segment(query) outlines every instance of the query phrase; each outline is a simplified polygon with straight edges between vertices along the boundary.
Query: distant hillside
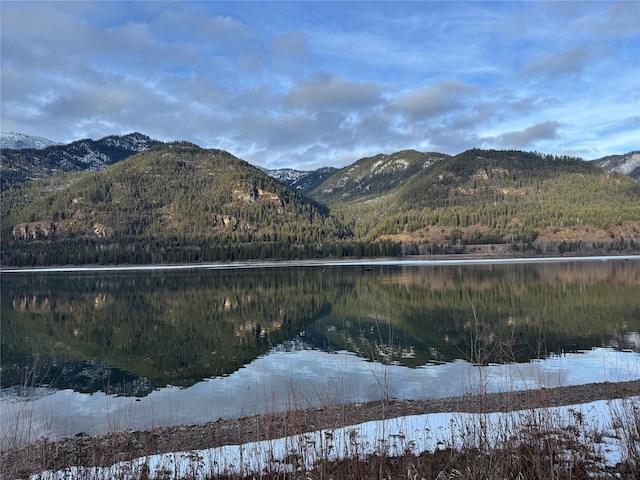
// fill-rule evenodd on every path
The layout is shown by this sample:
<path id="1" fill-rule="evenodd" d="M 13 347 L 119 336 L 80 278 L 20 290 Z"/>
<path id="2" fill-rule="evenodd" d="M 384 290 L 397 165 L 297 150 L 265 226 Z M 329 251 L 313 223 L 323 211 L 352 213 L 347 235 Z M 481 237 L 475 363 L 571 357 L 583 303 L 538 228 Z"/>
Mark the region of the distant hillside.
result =
<path id="1" fill-rule="evenodd" d="M 413 178 L 398 192 L 397 201 L 404 205 L 413 207 L 476 203 L 478 199 L 490 197 L 492 201 L 503 199 L 516 188 L 520 189 L 529 184 L 543 182 L 565 174 L 598 175 L 600 171 L 592 164 L 576 157 L 562 157 L 512 150 L 493 150 L 471 149 L 437 163 L 432 164 Z"/>
<path id="2" fill-rule="evenodd" d="M 262 169 L 270 176 L 276 179 L 288 187 L 301 193 L 306 195 L 314 189 L 329 177 L 335 173 L 338 169 L 333 167 L 324 167 L 319 169 L 311 171 L 303 171 L 292 169 Z"/>
<path id="3" fill-rule="evenodd" d="M 3 258 L 10 263 L 89 263 L 93 262 L 146 263 L 253 258 L 285 258 L 305 254 L 310 257 L 324 244 L 349 237 L 349 233 L 324 211 L 254 167 L 224 151 L 204 149 L 184 141 L 157 147 L 119 162 L 100 172 L 89 172 L 73 177 L 69 184 L 43 196 L 25 205 L 20 200 L 35 186 L 25 186 L 25 191 L 8 192 L 3 199 Z"/>
<path id="4" fill-rule="evenodd" d="M 0 149 L 42 149 L 51 146 L 62 144 L 42 137 L 25 135 L 20 133 L 10 132 L 2 132 L 0 135 Z"/>
<path id="5" fill-rule="evenodd" d="M 629 153 L 621 155 L 615 155 L 604 157 L 598 160 L 595 160 L 594 163 L 606 172 L 619 172 L 630 176 L 636 180 L 640 180 L 640 151 L 634 151 Z"/>
<path id="6" fill-rule="evenodd" d="M 378 204 L 352 207 L 352 214 L 362 219 L 367 211 L 386 211 L 386 216 L 370 221 L 367 238 L 371 240 L 385 239 L 434 245 L 456 245 L 504 243 L 542 249 L 565 242 L 568 248 L 583 248 L 597 244 L 610 244 L 613 238 L 622 244 L 640 241 L 640 185 L 627 176 L 605 174 L 594 164 L 581 159 L 514 151 L 498 151 L 473 149 L 433 164 L 416 175 Z"/>
<path id="7" fill-rule="evenodd" d="M 146 150 L 161 143 L 139 133 L 134 133 L 122 136 L 108 136 L 96 141 L 89 139 L 79 140 L 66 145 L 55 145 L 40 149 L 29 148 L 17 150 L 13 149 L 3 149 L 0 153 L 0 170 L 2 190 L 13 184 L 76 171 L 97 171 L 135 154 Z"/>
<path id="8" fill-rule="evenodd" d="M 380 154 L 373 157 L 362 158 L 354 163 L 337 171 L 312 191 L 309 193 L 312 198 L 321 203 L 329 204 L 379 196 L 399 187 L 408 179 L 424 169 L 448 157 L 447 155 L 436 153 L 425 153 L 412 150 L 408 150 L 389 154 Z"/>

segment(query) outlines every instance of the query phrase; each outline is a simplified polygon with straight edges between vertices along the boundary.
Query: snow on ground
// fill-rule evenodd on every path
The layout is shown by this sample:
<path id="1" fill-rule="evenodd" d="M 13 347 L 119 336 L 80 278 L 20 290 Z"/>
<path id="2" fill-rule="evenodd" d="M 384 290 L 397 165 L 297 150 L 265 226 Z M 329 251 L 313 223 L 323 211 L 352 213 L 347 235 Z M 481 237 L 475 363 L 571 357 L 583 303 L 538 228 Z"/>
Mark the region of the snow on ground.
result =
<path id="1" fill-rule="evenodd" d="M 324 430 L 283 438 L 190 452 L 175 452 L 145 457 L 107 467 L 77 467 L 35 475 L 32 479 L 57 480 L 72 478 L 134 478 L 138 472 L 148 469 L 151 478 L 171 476 L 180 478 L 187 475 L 191 478 L 203 478 L 224 473 L 236 473 L 246 475 L 263 471 L 290 471 L 296 468 L 311 469 L 316 461 L 360 457 L 379 452 L 395 457 L 409 451 L 417 454 L 448 447 L 461 448 L 476 446 L 480 448 L 505 445 L 505 432 L 518 432 L 533 420 L 551 427 L 564 429 L 575 425 L 582 432 L 579 440 L 584 444 L 593 444 L 593 431 L 604 433 L 594 447 L 603 460 L 602 465 L 613 467 L 625 456 L 625 449 L 620 439 L 624 437 L 624 431 L 614 425 L 621 412 L 628 411 L 631 402 L 637 406 L 640 396 L 624 400 L 598 401 L 580 405 L 489 414 L 445 413 L 410 416 L 364 423 L 337 429 Z"/>

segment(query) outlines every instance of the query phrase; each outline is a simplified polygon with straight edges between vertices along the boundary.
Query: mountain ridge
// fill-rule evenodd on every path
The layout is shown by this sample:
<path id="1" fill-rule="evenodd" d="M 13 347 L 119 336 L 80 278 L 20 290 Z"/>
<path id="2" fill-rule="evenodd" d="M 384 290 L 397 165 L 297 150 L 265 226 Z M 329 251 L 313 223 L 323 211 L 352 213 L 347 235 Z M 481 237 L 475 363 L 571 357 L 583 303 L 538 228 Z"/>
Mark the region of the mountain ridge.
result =
<path id="1" fill-rule="evenodd" d="M 1 185 L 3 189 L 9 184 L 72 171 L 100 170 L 129 156 L 162 143 L 138 132 L 134 132 L 124 135 L 109 135 L 98 140 L 82 139 L 66 144 L 56 144 L 37 148 L 33 147 L 10 148 L 3 146 L 0 152 Z M 413 150 L 402 150 L 389 154 L 380 153 L 374 156 L 361 158 L 342 168 L 324 167 L 310 171 L 298 170 L 294 168 L 269 169 L 257 166 L 262 170 L 285 185 L 301 193 L 311 195 L 319 201 L 329 203 L 335 199 L 349 197 L 353 195 L 364 197 L 374 191 L 387 188 L 378 171 L 378 180 L 374 181 L 375 175 L 365 173 L 366 166 L 372 168 L 376 162 L 379 169 L 402 170 L 403 161 L 415 168 L 414 162 L 401 158 L 403 154 L 411 159 L 416 156 L 423 156 L 428 163 L 430 156 L 434 159 L 450 157 L 453 155 L 431 152 L 420 152 Z M 607 173 L 616 172 L 622 173 L 640 181 L 640 150 L 617 155 L 610 155 L 590 162 L 598 166 Z M 41 139 L 47 143 L 51 140 L 15 133 L 3 133 L 3 137 L 10 135 L 22 138 Z M 407 172 L 396 177 L 392 175 L 386 180 L 403 181 L 414 172 Z M 344 176 L 341 180 L 337 177 L 330 179 L 337 174 Z M 317 189 L 324 183 L 322 190 Z M 394 160 L 396 165 L 390 165 Z"/>
<path id="2" fill-rule="evenodd" d="M 339 201 L 359 199 L 382 195 L 391 190 L 398 187 L 421 170 L 449 156 L 444 154 L 429 152 L 419 152 L 415 150 L 405 150 L 389 154 L 380 154 L 370 157 L 362 158 L 336 172 L 310 192 L 310 196 L 320 203 L 330 204 Z"/>
<path id="3" fill-rule="evenodd" d="M 454 155 L 409 150 L 363 158 L 341 169 L 306 172 L 292 169 L 270 170 L 257 167 L 224 151 L 203 148 L 188 142 L 157 143 L 148 147 L 147 137 L 140 135 L 125 153 L 127 157 L 106 166 L 84 164 L 85 170 L 8 184 L 2 193 L 3 264 L 192 262 L 268 258 L 275 259 L 477 252 L 518 251 L 534 254 L 580 252 L 640 251 L 640 183 L 620 172 L 607 173 L 595 163 L 578 158 L 518 151 L 473 149 Z M 104 148 L 122 148 L 122 136 L 104 139 Z M 134 146 L 142 152 L 130 153 Z"/>
<path id="4" fill-rule="evenodd" d="M 0 154 L 0 169 L 2 190 L 10 183 L 19 183 L 58 174 L 64 174 L 75 171 L 97 171 L 128 157 L 162 143 L 140 133 L 135 132 L 125 135 L 110 135 L 99 140 L 85 139 L 79 140 L 63 145 L 54 145 L 41 149 L 28 148 L 24 149 L 1 149 Z"/>

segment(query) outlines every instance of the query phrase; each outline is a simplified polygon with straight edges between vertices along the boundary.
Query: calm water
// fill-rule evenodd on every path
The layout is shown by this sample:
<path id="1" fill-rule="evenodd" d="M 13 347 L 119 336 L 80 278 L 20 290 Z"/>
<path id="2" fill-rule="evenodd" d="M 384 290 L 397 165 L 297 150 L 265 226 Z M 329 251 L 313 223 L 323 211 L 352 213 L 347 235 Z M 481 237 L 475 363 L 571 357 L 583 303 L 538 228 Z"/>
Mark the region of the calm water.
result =
<path id="1" fill-rule="evenodd" d="M 470 392 L 640 378 L 640 258 L 505 264 L 379 264 L 288 266 L 265 268 L 44 272 L 2 273 L 2 358 L 0 435 L 16 443 L 44 435 L 49 437 L 205 421 L 278 409 L 394 397 L 401 398 L 434 398 Z"/>

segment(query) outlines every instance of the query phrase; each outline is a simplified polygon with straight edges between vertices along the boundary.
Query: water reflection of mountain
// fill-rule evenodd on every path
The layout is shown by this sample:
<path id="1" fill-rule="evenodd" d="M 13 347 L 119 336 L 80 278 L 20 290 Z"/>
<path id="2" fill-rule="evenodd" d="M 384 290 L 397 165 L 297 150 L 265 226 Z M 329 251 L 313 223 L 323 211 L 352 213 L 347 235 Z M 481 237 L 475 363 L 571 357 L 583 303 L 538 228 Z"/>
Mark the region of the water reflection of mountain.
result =
<path id="1" fill-rule="evenodd" d="M 316 336 L 323 330 L 326 342 L 333 348 L 345 348 L 376 361 L 394 362 L 410 366 L 441 362 L 461 358 L 480 363 L 497 362 L 522 362 L 534 358 L 542 358 L 552 353 L 573 352 L 613 343 L 613 338 L 640 329 L 640 270 L 637 262 L 614 261 L 550 264 L 467 266 L 408 267 L 391 269 L 381 268 L 377 279 L 368 286 L 372 290 L 355 305 L 348 301 L 333 305 L 331 315 L 316 322 Z"/>
<path id="2" fill-rule="evenodd" d="M 46 359 L 46 370 L 42 369 L 37 363 L 40 359 L 35 359 L 33 372 L 28 372 L 27 375 L 33 374 L 33 378 L 28 377 L 3 379 L 3 386 L 8 384 L 6 394 L 29 398 L 40 393 L 37 387 L 50 387 L 60 389 L 70 389 L 82 393 L 93 393 L 97 391 L 102 391 L 109 394 L 142 397 L 148 395 L 153 389 L 149 381 L 143 377 L 137 377 L 131 374 L 120 370 L 100 361 L 64 361 L 60 363 L 54 359 Z M 10 369 L 9 373 L 17 373 Z"/>
<path id="3" fill-rule="evenodd" d="M 73 365 L 88 361 L 96 362 L 95 378 L 102 378 L 97 365 L 105 363 L 123 372 L 119 377 L 145 378 L 155 387 L 170 385 L 188 386 L 204 378 L 229 374 L 266 352 L 274 345 L 295 335 L 301 325 L 329 308 L 325 278 L 316 271 L 271 269 L 244 271 L 189 272 L 81 275 L 17 275 L 2 283 L 2 387 L 17 384 L 48 383 L 63 389 L 75 382 L 55 371 L 60 364 L 71 370 L 87 371 Z"/>
<path id="4" fill-rule="evenodd" d="M 554 352 L 583 350 L 594 346 L 618 344 L 631 333 L 640 331 L 640 266 L 638 262 L 610 261 L 606 262 L 478 266 L 377 266 L 365 270 L 360 267 L 304 267 L 290 268 L 82 274 L 23 274 L 2 276 L 2 386 L 46 384 L 83 391 L 108 390 L 114 393 L 141 395 L 164 385 L 190 386 L 204 378 L 229 374 L 280 344 L 299 337 L 315 349 L 346 349 L 372 360 L 415 366 L 463 358 L 479 362 L 525 361 Z"/>

